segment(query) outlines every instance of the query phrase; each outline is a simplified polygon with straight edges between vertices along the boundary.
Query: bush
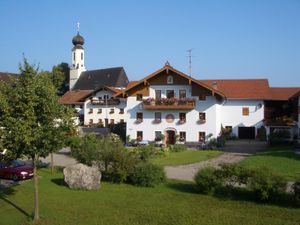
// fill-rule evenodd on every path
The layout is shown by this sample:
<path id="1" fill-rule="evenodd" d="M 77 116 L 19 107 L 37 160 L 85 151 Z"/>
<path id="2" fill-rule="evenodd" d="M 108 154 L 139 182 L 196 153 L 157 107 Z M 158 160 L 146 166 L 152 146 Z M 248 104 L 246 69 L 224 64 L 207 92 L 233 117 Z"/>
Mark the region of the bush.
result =
<path id="1" fill-rule="evenodd" d="M 292 186 L 293 192 L 294 196 L 293 194 L 295 204 L 298 206 L 300 206 L 300 178 L 299 180 L 295 182 Z"/>
<path id="2" fill-rule="evenodd" d="M 146 163 L 145 162 L 138 164 L 135 168 L 130 178 L 132 183 L 137 186 L 152 187 L 153 187 L 163 182 L 165 182 L 166 178 L 165 173 L 162 167 L 157 166 L 150 163 Z"/>
<path id="3" fill-rule="evenodd" d="M 284 177 L 274 173 L 274 172 L 267 168 L 261 168 L 254 170 L 252 175 L 249 181 L 249 186 L 250 188 L 254 193 L 258 201 L 275 201 L 281 193 L 284 193 L 286 189 L 286 185 L 287 183 Z"/>
<path id="4" fill-rule="evenodd" d="M 250 170 L 243 167 L 239 165 L 235 164 L 225 164 L 221 165 L 220 171 L 219 169 L 218 176 L 225 180 L 226 185 L 233 186 L 237 184 L 247 184 L 250 177 L 251 177 L 252 173 Z"/>
<path id="5" fill-rule="evenodd" d="M 156 150 L 154 146 L 152 145 L 140 145 L 142 146 L 138 146 L 136 149 L 137 154 L 139 154 L 140 159 L 144 161 L 147 161 L 149 158 L 150 157 L 156 154 Z"/>
<path id="6" fill-rule="evenodd" d="M 180 152 L 188 150 L 187 149 L 187 147 L 183 145 L 175 144 L 176 145 L 171 145 L 169 146 L 170 152 Z"/>
<path id="7" fill-rule="evenodd" d="M 222 177 L 218 176 L 218 170 L 217 170 L 212 167 L 205 167 L 207 168 L 200 169 L 195 176 L 194 180 L 195 180 L 197 187 L 197 188 L 201 193 L 208 194 L 213 194 L 218 188 L 222 186 L 223 182 L 223 181 Z"/>
<path id="8" fill-rule="evenodd" d="M 261 126 L 261 127 L 257 129 L 257 134 L 256 139 L 258 139 L 260 141 L 266 141 L 266 128 L 263 126 Z"/>
<path id="9" fill-rule="evenodd" d="M 112 160 L 109 167 L 108 166 L 107 170 L 103 171 L 103 175 L 104 179 L 114 182 L 119 183 L 126 182 L 130 176 L 134 171 L 134 169 L 140 161 L 140 160 L 136 154 L 132 152 L 129 152 L 124 149 L 123 150 L 119 151 L 121 150 L 114 151 L 112 156 Z"/>

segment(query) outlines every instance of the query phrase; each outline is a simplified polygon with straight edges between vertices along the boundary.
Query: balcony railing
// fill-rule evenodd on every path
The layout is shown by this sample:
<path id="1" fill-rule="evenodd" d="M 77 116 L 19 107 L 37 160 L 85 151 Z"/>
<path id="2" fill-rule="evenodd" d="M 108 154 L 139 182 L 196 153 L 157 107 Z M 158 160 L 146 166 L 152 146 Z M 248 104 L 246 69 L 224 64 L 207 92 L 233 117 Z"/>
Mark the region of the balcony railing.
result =
<path id="1" fill-rule="evenodd" d="M 100 99 L 96 97 L 92 97 L 94 98 L 91 98 L 91 103 L 94 105 L 118 105 L 120 104 L 120 100 L 118 99 L 110 99 L 104 100 L 106 99 Z"/>
<path id="2" fill-rule="evenodd" d="M 161 98 L 159 99 L 149 98 L 144 100 L 143 99 L 143 103 L 144 109 L 153 110 L 168 110 L 172 109 L 177 110 L 191 110 L 195 108 L 196 103 L 195 99 L 191 98 Z"/>

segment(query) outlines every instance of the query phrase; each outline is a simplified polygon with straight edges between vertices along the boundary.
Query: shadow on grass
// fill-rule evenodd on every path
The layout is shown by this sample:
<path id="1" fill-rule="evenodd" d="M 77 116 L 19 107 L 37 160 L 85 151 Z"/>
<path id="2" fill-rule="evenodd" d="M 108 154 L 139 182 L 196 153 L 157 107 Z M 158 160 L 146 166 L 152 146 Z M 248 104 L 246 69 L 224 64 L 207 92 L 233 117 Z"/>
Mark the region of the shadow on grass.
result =
<path id="1" fill-rule="evenodd" d="M 51 183 L 52 182 L 57 185 L 59 186 L 63 186 L 68 187 L 63 178 L 54 178 L 56 179 L 51 179 Z"/>
<path id="2" fill-rule="evenodd" d="M 17 210 L 28 218 L 31 219 L 33 218 L 31 214 L 28 213 L 20 207 L 8 199 L 7 200 L 7 196 L 15 194 L 16 192 L 13 188 L 9 187 L 10 188 L 7 188 L 0 190 L 0 199 L 7 203 L 8 204 L 12 206 Z"/>
<path id="3" fill-rule="evenodd" d="M 178 182 L 171 180 L 173 181 L 169 181 L 166 183 L 166 187 L 171 188 L 169 189 L 174 189 L 174 190 L 186 193 L 196 194 L 199 193 L 196 189 L 195 186 L 195 184 L 190 182 L 188 183 L 189 182 L 184 183 L 186 182 Z"/>
<path id="4" fill-rule="evenodd" d="M 297 206 L 293 203 L 293 199 L 292 194 L 286 193 L 281 194 L 276 196 L 272 201 L 259 201 L 256 196 L 254 192 L 246 188 L 234 187 L 222 187 L 217 190 L 213 196 L 220 199 L 224 200 L 243 201 L 251 202 L 255 203 L 262 204 L 274 205 L 287 208 L 297 208 Z"/>

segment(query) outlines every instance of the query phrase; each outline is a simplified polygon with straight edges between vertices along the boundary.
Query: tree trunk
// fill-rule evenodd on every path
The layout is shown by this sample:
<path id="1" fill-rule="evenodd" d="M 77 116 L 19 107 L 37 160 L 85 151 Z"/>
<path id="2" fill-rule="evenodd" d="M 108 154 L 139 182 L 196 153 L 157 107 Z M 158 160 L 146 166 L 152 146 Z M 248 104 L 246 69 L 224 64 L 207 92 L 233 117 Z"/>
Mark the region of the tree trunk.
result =
<path id="1" fill-rule="evenodd" d="M 33 161 L 34 171 L 34 220 L 35 222 L 39 221 L 39 205 L 38 188 L 38 183 L 37 166 L 38 156 L 35 154 Z"/>
<path id="2" fill-rule="evenodd" d="M 50 153 L 51 157 L 51 172 L 53 175 L 54 171 L 54 166 L 53 153 L 52 152 Z"/>

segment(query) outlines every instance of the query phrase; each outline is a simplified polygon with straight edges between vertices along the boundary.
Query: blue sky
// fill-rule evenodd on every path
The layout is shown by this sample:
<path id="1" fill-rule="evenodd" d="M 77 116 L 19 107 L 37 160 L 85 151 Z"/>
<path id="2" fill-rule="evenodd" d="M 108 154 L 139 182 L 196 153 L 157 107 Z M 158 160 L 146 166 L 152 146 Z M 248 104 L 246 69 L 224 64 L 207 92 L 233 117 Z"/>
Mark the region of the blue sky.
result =
<path id="1" fill-rule="evenodd" d="M 173 67 L 188 74 L 188 60 L 186 50 L 193 48 L 193 77 L 200 79 L 221 79 L 268 78 L 272 86 L 300 86 L 300 0 L 182 0 L 152 0 L 146 1 L 122 0 L 81 1 L 71 0 L 61 1 L 57 0 L 41 1 L 35 0 L 27 1 L 1 0 L 0 5 L 0 41 L 1 45 L 0 66 L 0 71 L 13 72 L 18 72 L 18 65 L 22 60 L 22 52 L 31 63 L 39 64 L 41 69 L 48 70 L 54 65 L 63 62 L 70 63 L 71 59 L 72 38 L 76 33 L 76 23 L 80 20 L 80 32 L 85 39 L 86 66 L 88 70 L 119 66 L 124 67 L 130 80 L 138 80 L 161 68 L 168 59 Z"/>

